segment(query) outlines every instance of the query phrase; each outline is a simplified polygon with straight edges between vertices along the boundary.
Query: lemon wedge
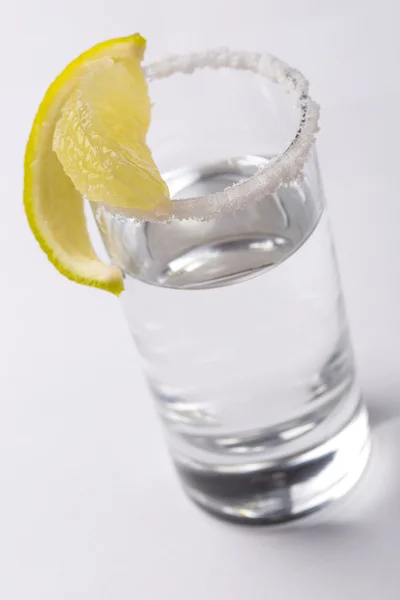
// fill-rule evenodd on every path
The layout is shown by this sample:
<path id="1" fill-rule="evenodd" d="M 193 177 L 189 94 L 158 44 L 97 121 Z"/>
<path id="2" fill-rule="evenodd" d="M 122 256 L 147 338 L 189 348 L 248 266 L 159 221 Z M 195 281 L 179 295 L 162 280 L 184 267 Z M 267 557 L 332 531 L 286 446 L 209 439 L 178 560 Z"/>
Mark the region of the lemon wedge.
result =
<path id="1" fill-rule="evenodd" d="M 150 105 L 145 78 L 140 66 L 146 43 L 139 33 L 131 36 L 107 41 L 95 46 L 70 63 L 48 89 L 36 115 L 26 150 L 25 161 L 24 204 L 30 226 L 41 247 L 58 270 L 72 281 L 107 290 L 118 295 L 123 291 L 123 277 L 118 267 L 101 262 L 96 255 L 88 234 L 84 212 L 83 195 L 93 202 L 100 201 L 115 206 L 128 207 L 163 215 L 168 214 L 170 203 L 168 189 L 161 177 L 146 144 L 146 135 L 150 120 Z"/>

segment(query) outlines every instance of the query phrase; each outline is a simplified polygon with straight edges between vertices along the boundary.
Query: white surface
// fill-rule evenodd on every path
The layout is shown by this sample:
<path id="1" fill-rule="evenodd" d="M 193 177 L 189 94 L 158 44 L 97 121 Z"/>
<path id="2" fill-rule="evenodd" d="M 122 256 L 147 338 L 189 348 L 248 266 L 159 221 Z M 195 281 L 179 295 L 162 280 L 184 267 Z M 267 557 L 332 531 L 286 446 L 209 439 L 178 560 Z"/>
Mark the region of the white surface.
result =
<path id="1" fill-rule="evenodd" d="M 3 208 L 0 232 L 1 311 L 0 374 L 0 597 L 9 600 L 133 599 L 232 600 L 273 598 L 323 600 L 363 598 L 393 600 L 399 598 L 400 480 L 400 377 L 398 343 L 400 333 L 399 234 L 399 160 L 400 118 L 398 10 L 396 0 L 302 0 L 210 0 L 196 3 L 176 0 L 136 3 L 125 0 L 23 0 L 14 4 L 4 1 L 0 9 L 1 88 L 0 105 L 2 139 L 0 169 Z M 28 231 L 21 204 L 23 148 L 35 109 L 50 80 L 75 55 L 98 40 L 139 30 L 149 39 L 149 60 L 168 52 L 222 45 L 270 51 L 303 71 L 311 80 L 313 97 L 323 106 L 319 150 L 326 190 L 330 205 L 360 374 L 373 425 L 374 455 L 368 474 L 352 496 L 317 525 L 304 524 L 284 530 L 248 529 L 217 522 L 197 510 L 182 494 L 165 453 L 161 432 L 139 372 L 136 355 L 117 301 L 109 295 L 76 286 L 63 279 L 47 262 Z"/>

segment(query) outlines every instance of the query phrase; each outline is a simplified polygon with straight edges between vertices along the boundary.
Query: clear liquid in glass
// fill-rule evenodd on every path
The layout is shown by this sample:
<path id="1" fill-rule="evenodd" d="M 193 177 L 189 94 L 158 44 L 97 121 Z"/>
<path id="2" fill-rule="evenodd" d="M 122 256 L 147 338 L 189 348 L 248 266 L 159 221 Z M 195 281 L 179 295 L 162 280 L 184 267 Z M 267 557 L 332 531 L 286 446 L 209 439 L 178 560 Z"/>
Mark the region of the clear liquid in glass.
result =
<path id="1" fill-rule="evenodd" d="M 366 461 L 367 420 L 359 396 L 329 225 L 323 202 L 305 179 L 279 191 L 248 207 L 207 222 L 190 220 L 167 223 L 148 223 L 113 216 L 106 211 L 96 212 L 110 255 L 125 271 L 124 305 L 130 328 L 143 361 L 145 374 L 164 423 L 171 452 L 189 495 L 209 510 L 236 519 L 279 520 L 307 512 L 326 494 L 326 478 L 333 478 L 326 500 L 338 492 L 339 486 L 354 484 L 344 476 L 352 459 L 359 466 L 350 476 L 357 479 Z M 213 193 L 248 177 L 268 160 L 261 157 L 246 156 L 191 169 L 181 169 L 164 175 L 174 199 Z"/>

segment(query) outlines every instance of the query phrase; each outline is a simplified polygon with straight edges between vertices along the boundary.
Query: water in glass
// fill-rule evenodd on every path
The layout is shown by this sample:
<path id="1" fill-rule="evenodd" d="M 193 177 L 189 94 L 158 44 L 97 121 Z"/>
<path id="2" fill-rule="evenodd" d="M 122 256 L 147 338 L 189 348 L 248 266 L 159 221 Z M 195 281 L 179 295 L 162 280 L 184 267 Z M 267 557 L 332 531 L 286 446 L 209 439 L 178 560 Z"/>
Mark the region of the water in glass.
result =
<path id="1" fill-rule="evenodd" d="M 320 186 L 305 177 L 247 207 L 206 222 L 191 219 L 166 223 L 145 222 L 130 218 L 116 217 L 105 210 L 95 210 L 109 253 L 123 269 L 126 277 L 124 303 L 129 325 L 144 364 L 144 370 L 166 428 L 170 449 L 186 488 L 193 499 L 211 511 L 236 519 L 276 521 L 307 512 L 339 492 L 340 486 L 351 487 L 366 462 L 358 456 L 367 438 L 367 421 L 354 377 L 353 360 L 327 216 Z M 178 169 L 163 175 L 176 202 L 183 198 L 209 194 L 248 178 L 268 162 L 268 157 L 244 156 L 197 167 Z M 358 472 L 347 473 L 348 462 L 356 459 Z M 333 479 L 326 490 L 327 472 Z"/>

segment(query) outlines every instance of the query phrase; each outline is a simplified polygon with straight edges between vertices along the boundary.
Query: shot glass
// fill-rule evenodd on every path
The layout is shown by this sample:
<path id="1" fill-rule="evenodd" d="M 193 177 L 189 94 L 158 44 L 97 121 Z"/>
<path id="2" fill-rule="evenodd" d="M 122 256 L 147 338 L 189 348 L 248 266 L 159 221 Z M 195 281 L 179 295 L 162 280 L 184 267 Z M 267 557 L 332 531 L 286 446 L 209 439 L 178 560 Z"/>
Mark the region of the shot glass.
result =
<path id="1" fill-rule="evenodd" d="M 109 255 L 125 274 L 125 289 L 122 299 L 128 323 L 143 363 L 143 369 L 165 429 L 169 450 L 186 493 L 205 510 L 227 519 L 249 523 L 275 523 L 301 517 L 344 495 L 358 480 L 368 460 L 370 441 L 367 415 L 357 382 L 349 333 L 315 147 L 319 109 L 309 95 L 306 78 L 272 55 L 223 49 L 167 58 L 144 68 L 154 109 L 148 142 L 173 198 L 173 214 L 163 219 L 97 203 L 92 207 Z"/>

